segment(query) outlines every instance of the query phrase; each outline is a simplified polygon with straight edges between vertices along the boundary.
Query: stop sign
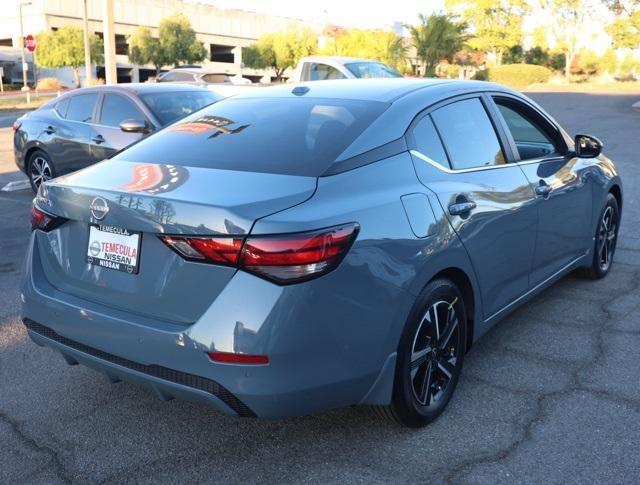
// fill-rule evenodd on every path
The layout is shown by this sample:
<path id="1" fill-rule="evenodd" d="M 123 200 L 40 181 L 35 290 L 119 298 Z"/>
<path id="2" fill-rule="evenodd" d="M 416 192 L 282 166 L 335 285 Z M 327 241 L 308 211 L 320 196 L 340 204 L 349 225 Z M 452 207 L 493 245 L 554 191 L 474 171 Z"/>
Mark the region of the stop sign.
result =
<path id="1" fill-rule="evenodd" d="M 25 46 L 30 52 L 34 52 L 36 48 L 36 41 L 33 35 L 30 34 L 25 37 Z"/>

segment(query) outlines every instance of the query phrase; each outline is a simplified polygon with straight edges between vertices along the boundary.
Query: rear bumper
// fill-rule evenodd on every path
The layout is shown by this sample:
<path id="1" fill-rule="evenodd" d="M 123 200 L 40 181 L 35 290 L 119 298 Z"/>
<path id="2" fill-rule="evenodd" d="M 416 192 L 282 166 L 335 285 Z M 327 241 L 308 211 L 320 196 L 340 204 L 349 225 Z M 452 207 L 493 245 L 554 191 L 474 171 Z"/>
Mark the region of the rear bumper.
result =
<path id="1" fill-rule="evenodd" d="M 207 404 L 227 414 L 275 418 L 306 414 L 326 409 L 356 404 L 386 404 L 390 402 L 395 366 L 395 350 L 404 322 L 414 300 L 413 296 L 393 286 L 381 286 L 370 278 L 365 288 L 364 281 L 339 281 L 339 269 L 324 277 L 301 285 L 280 287 L 239 271 L 198 321 L 190 325 L 180 325 L 159 321 L 85 300 L 58 290 L 45 277 L 40 259 L 37 238 L 32 236 L 27 256 L 22 292 L 22 315 L 30 335 L 35 342 L 59 350 L 69 363 L 81 363 L 101 371 L 113 381 L 124 380 L 146 385 L 163 399 L 178 398 Z M 269 355 L 269 365 L 238 365 L 211 362 L 206 352 L 216 351 Z M 349 294 L 349 287 L 361 294 Z"/>
<path id="2" fill-rule="evenodd" d="M 24 319 L 23 322 L 33 341 L 39 345 L 50 347 L 62 353 L 66 361 L 71 365 L 81 363 L 87 366 L 103 372 L 112 383 L 124 380 L 141 384 L 151 388 L 161 400 L 168 400 L 178 398 L 199 402 L 210 405 L 227 414 L 235 414 L 241 417 L 256 417 L 255 413 L 228 390 L 213 380 L 156 365 L 144 365 L 88 346 L 59 335 L 53 330 L 30 319 Z"/>

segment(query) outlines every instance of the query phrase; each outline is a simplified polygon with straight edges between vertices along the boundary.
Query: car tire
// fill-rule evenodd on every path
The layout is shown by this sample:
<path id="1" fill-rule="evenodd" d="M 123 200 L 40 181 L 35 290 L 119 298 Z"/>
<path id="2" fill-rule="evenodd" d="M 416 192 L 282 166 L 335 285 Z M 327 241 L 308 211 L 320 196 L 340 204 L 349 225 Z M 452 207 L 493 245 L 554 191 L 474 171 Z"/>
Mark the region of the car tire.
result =
<path id="1" fill-rule="evenodd" d="M 39 187 L 42 182 L 52 179 L 56 177 L 56 172 L 52 161 L 49 155 L 42 150 L 37 149 L 33 151 L 29 158 L 27 165 L 27 175 L 32 189 L 36 194 Z"/>
<path id="2" fill-rule="evenodd" d="M 583 270 L 583 275 L 591 279 L 596 280 L 603 278 L 609 273 L 613 262 L 617 241 L 620 217 L 619 208 L 617 200 L 613 194 L 609 193 L 604 206 L 600 214 L 594 238 L 593 259 L 592 257 L 591 265 Z"/>
<path id="3" fill-rule="evenodd" d="M 464 302 L 461 294 L 455 284 L 446 279 L 438 279 L 429 283 L 420 294 L 413 312 L 405 326 L 399 345 L 392 401 L 390 405 L 376 408 L 378 414 L 408 427 L 416 428 L 424 426 L 438 417 L 446 407 L 454 392 L 461 372 L 466 348 L 466 329 L 467 323 Z"/>

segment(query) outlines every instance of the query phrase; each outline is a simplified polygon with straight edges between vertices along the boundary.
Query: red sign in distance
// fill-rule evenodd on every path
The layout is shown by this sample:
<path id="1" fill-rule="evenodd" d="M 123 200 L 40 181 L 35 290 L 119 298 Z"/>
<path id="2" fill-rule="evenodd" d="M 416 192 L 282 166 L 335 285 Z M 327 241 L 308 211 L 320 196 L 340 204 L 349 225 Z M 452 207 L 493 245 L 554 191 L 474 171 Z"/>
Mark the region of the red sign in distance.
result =
<path id="1" fill-rule="evenodd" d="M 30 34 L 25 37 L 25 46 L 30 52 L 34 52 L 36 48 L 36 41 L 33 35 Z"/>

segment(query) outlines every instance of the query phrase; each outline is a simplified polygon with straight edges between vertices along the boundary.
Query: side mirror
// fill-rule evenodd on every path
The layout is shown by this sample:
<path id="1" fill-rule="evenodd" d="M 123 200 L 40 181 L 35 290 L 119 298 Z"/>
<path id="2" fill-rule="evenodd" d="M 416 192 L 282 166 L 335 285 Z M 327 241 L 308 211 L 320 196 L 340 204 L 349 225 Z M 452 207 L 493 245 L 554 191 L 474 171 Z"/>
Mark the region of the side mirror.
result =
<path id="1" fill-rule="evenodd" d="M 575 136 L 575 148 L 576 156 L 583 158 L 594 158 L 600 155 L 603 147 L 603 143 L 597 138 L 595 136 L 579 134 Z"/>
<path id="2" fill-rule="evenodd" d="M 128 119 L 119 124 L 121 131 L 129 133 L 148 133 L 150 130 L 150 128 L 145 121 L 134 119 Z"/>

